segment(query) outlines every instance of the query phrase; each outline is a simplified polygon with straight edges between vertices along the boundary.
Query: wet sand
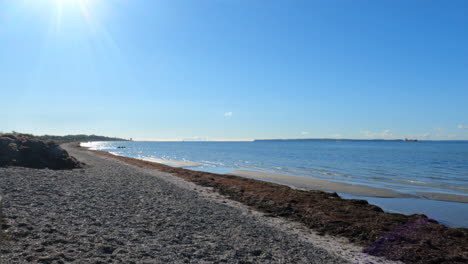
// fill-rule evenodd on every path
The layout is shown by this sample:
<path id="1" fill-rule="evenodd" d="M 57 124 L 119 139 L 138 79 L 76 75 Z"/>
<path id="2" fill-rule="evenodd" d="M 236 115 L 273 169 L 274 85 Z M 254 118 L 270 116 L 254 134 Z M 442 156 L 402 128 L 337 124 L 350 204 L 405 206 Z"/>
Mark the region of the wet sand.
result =
<path id="1" fill-rule="evenodd" d="M 468 196 L 457 195 L 453 194 L 437 193 L 432 193 L 420 192 L 419 195 L 424 198 L 434 200 L 444 201 L 455 202 L 464 203 L 468 203 Z"/>
<path id="2" fill-rule="evenodd" d="M 259 172 L 253 171 L 238 170 L 229 172 L 230 175 L 235 175 L 250 178 L 270 181 L 311 190 L 320 190 L 334 192 L 345 193 L 358 196 L 368 197 L 391 198 L 419 198 L 443 201 L 466 203 L 468 203 L 468 196 L 440 193 L 432 193 L 422 192 L 415 195 L 408 194 L 395 191 L 389 189 L 379 188 L 361 185 L 357 185 L 317 179 L 302 177 L 279 174 Z"/>
<path id="3" fill-rule="evenodd" d="M 365 196 L 387 198 L 410 198 L 415 196 L 407 194 L 401 193 L 387 189 L 356 185 L 316 179 L 301 177 L 270 173 L 258 172 L 252 171 L 238 170 L 229 172 L 229 174 L 238 176 L 251 178 L 271 181 L 312 190 L 321 190 L 325 191 L 346 193 L 361 196 Z"/>

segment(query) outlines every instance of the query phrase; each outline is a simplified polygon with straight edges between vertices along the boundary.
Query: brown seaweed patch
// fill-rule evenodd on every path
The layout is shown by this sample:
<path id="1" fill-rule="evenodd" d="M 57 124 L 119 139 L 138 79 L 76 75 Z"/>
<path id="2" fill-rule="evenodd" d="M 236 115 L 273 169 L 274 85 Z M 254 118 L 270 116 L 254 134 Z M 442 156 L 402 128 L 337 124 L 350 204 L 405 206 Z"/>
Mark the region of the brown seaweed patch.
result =
<path id="1" fill-rule="evenodd" d="M 401 260 L 411 263 L 467 263 L 468 256 L 466 236 L 467 234 L 466 229 L 454 229 L 445 227 L 426 217 L 421 217 L 402 225 L 398 226 L 374 242 L 363 251 L 369 254 L 377 256 L 383 256 L 393 260 Z"/>

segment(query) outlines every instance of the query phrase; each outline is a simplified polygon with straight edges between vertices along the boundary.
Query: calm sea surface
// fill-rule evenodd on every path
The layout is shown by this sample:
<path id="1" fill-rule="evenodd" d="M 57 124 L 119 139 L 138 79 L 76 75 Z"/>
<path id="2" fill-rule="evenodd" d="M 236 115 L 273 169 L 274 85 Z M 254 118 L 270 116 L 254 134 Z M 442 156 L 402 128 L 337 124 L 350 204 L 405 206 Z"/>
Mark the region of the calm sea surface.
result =
<path id="1" fill-rule="evenodd" d="M 227 173 L 234 170 L 248 170 L 314 178 L 390 189 L 411 194 L 422 192 L 455 194 L 468 196 L 468 141 L 434 141 L 414 142 L 392 141 L 353 141 L 311 140 L 309 141 L 266 141 L 244 142 L 94 142 L 88 145 L 92 148 L 110 152 L 117 155 L 150 160 L 171 165 L 176 165 L 194 170 L 199 170 L 220 173 Z M 468 204 L 464 203 L 445 202 L 422 199 L 394 198 L 379 198 L 363 197 L 387 210 L 405 213 L 424 213 L 448 225 L 468 227 Z M 126 148 L 117 148 L 122 145 Z M 347 197 L 352 196 L 341 194 Z"/>

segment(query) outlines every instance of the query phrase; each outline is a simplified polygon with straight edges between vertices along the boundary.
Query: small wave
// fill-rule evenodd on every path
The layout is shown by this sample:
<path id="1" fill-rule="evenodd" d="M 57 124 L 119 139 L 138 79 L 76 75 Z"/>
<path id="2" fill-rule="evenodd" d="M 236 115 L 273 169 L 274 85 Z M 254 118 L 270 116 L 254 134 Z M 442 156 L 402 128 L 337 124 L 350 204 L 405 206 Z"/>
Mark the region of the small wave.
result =
<path id="1" fill-rule="evenodd" d="M 142 157 L 144 158 L 139 158 L 139 159 L 152 162 L 158 163 L 174 167 L 198 167 L 202 166 L 202 164 L 185 160 L 183 161 L 172 160 L 162 159 L 151 157 Z"/>
<path id="2" fill-rule="evenodd" d="M 313 170 L 303 170 L 295 169 L 291 169 L 289 170 L 295 172 L 299 173 L 314 174 L 319 174 L 329 176 L 334 176 L 348 178 L 354 178 L 353 176 L 346 174 L 334 173 L 325 171 Z"/>
<path id="3" fill-rule="evenodd" d="M 200 161 L 202 162 L 209 165 L 220 166 L 224 166 L 224 163 L 219 162 L 215 162 L 203 160 L 204 161 Z"/>
<path id="4" fill-rule="evenodd" d="M 371 177 L 367 179 L 371 180 L 369 181 L 382 182 L 391 183 L 402 184 L 400 183 L 405 184 L 408 186 L 422 186 L 441 189 L 458 191 L 464 193 L 468 192 L 468 187 L 457 185 L 453 185 L 440 183 L 428 182 L 421 181 L 408 179 L 394 178 L 393 178 Z"/>
<path id="5" fill-rule="evenodd" d="M 271 168 L 265 168 L 257 166 L 251 165 L 249 166 L 245 166 L 247 167 L 259 170 L 270 171 L 271 171 Z"/>
<path id="6" fill-rule="evenodd" d="M 432 185 L 437 185 L 437 184 L 425 182 L 423 181 L 412 180 L 408 179 L 404 179 L 390 178 L 390 180 L 395 181 L 405 182 L 415 184 Z"/>
<path id="7" fill-rule="evenodd" d="M 278 167 L 269 168 L 251 165 L 250 166 L 246 166 L 239 166 L 242 167 L 258 170 L 261 171 L 279 173 L 277 172 L 284 173 L 285 173 L 298 176 L 302 176 L 306 175 L 315 174 L 315 176 L 320 175 L 322 175 L 329 176 L 325 178 L 333 178 L 337 179 L 342 178 L 355 178 L 355 177 L 345 174 L 336 173 L 324 171 L 312 170 L 287 169 L 287 168 L 282 167 L 278 166 Z"/>

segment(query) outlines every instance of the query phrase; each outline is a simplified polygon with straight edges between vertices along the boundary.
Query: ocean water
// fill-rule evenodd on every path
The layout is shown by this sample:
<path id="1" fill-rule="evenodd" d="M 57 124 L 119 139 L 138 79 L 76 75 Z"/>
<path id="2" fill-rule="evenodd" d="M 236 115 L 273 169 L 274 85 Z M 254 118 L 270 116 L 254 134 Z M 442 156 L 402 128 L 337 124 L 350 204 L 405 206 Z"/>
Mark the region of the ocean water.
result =
<path id="1" fill-rule="evenodd" d="M 241 170 L 272 173 L 318 179 L 329 181 L 389 189 L 416 196 L 421 193 L 450 194 L 460 196 L 468 196 L 468 141 L 425 141 L 415 142 L 393 141 L 379 141 L 302 140 L 298 141 L 214 142 L 95 142 L 84 144 L 85 146 L 123 156 L 137 158 L 190 169 L 219 173 L 228 173 L 232 171 Z M 384 210 L 409 214 L 414 213 L 423 213 L 447 225 L 468 227 L 468 203 L 438 201 L 421 198 L 379 198 L 358 196 L 382 207 Z M 344 197 L 357 198 L 353 195 L 338 193 Z"/>

